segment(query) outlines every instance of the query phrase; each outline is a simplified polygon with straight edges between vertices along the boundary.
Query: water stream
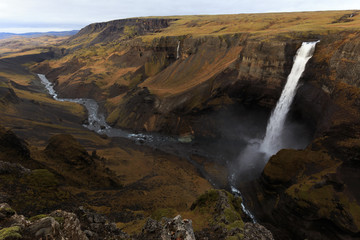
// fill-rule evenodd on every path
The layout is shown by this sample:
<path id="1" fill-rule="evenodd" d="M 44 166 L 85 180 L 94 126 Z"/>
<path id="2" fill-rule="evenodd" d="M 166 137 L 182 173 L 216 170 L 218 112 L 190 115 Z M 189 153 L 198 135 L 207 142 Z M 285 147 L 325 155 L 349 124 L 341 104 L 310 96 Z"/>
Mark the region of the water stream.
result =
<path id="1" fill-rule="evenodd" d="M 266 133 L 264 138 L 260 146 L 260 151 L 265 153 L 267 156 L 271 156 L 277 152 L 281 149 L 283 145 L 280 139 L 281 139 L 282 134 L 286 117 L 295 96 L 299 80 L 303 73 L 305 69 L 306 64 L 312 56 L 314 52 L 317 42 L 304 42 L 298 50 L 294 59 L 293 65 L 285 86 L 274 110 L 272 113 L 268 123 Z"/>
<path id="2" fill-rule="evenodd" d="M 306 64 L 313 54 L 317 42 L 304 42 L 298 50 L 295 56 L 293 65 L 285 86 L 275 108 L 270 117 L 267 126 L 265 136 L 262 140 L 257 138 L 249 140 L 247 145 L 239 156 L 237 169 L 231 176 L 229 180 L 233 194 L 238 195 L 242 198 L 240 191 L 235 187 L 238 179 L 242 181 L 249 181 L 254 179 L 259 176 L 270 157 L 284 147 L 284 142 L 281 141 L 286 118 L 295 95 L 300 77 L 301 77 L 305 69 Z M 243 211 L 247 213 L 254 223 L 256 222 L 255 217 L 248 210 L 244 202 L 242 203 Z"/>
<path id="3" fill-rule="evenodd" d="M 270 157 L 281 149 L 284 148 L 301 148 L 306 146 L 300 146 L 299 136 L 293 136 L 299 139 L 294 143 L 292 143 L 293 139 L 288 138 L 283 134 L 285 123 L 285 121 L 296 92 L 299 80 L 305 69 L 306 64 L 311 57 L 315 49 L 316 42 L 304 42 L 298 50 L 295 56 L 293 65 L 285 86 L 275 108 L 270 117 L 266 128 L 266 132 L 264 138 L 255 138 L 248 141 L 247 146 L 243 149 L 238 158 L 237 164 L 238 166 L 233 167 L 236 171 L 237 178 L 242 181 L 249 181 L 258 177 L 261 173 Z"/>
<path id="4" fill-rule="evenodd" d="M 155 133 L 134 133 L 114 128 L 108 125 L 103 114 L 100 113 L 98 105 L 96 101 L 92 99 L 80 98 L 75 99 L 59 98 L 50 81 L 42 74 L 38 74 L 41 81 L 49 93 L 55 100 L 64 102 L 64 101 L 77 103 L 82 105 L 88 110 L 88 123 L 83 125 L 88 129 L 111 137 L 118 137 L 127 138 L 163 151 L 172 154 L 180 156 L 191 162 L 202 174 L 206 178 L 216 187 L 216 184 L 212 182 L 205 170 L 195 161 L 193 161 L 191 156 L 195 154 L 206 157 L 209 159 L 222 159 L 224 162 L 228 160 L 223 158 L 222 153 L 205 147 L 194 146 L 190 143 L 182 142 L 178 137 L 166 136 Z M 298 81 L 304 71 L 307 61 L 311 58 L 314 51 L 316 42 L 310 42 L 308 43 L 303 43 L 297 52 L 292 69 L 280 98 L 275 109 L 271 115 L 264 139 L 251 139 L 240 157 L 246 164 L 240 165 L 240 175 L 247 171 L 251 172 L 249 168 L 257 165 L 255 159 L 266 159 L 270 155 L 278 151 L 282 146 L 279 140 L 286 117 L 288 111 L 295 95 Z M 235 188 L 235 174 L 229 180 L 232 194 L 242 197 L 240 191 Z M 243 211 L 251 218 L 253 222 L 256 222 L 255 218 L 246 207 L 244 201 L 242 204 Z M 179 58 L 180 40 L 177 47 L 177 59 Z M 262 169 L 266 162 L 261 162 Z"/>

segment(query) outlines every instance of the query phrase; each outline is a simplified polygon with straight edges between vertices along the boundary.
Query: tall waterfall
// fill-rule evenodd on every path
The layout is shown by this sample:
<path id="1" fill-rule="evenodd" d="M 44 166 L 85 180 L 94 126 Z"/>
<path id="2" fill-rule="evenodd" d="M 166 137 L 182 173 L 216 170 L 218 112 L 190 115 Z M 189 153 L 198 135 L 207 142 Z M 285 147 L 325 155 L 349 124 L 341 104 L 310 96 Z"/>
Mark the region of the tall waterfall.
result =
<path id="1" fill-rule="evenodd" d="M 285 120 L 296 93 L 298 82 L 301 76 L 305 69 L 306 64 L 313 54 L 317 42 L 303 42 L 301 47 L 298 50 L 295 57 L 293 66 L 289 75 L 285 86 L 274 110 L 272 113 L 268 123 L 265 136 L 260 146 L 260 152 L 262 152 L 269 156 L 275 153 L 281 149 L 282 145 L 280 138 L 281 137 Z"/>

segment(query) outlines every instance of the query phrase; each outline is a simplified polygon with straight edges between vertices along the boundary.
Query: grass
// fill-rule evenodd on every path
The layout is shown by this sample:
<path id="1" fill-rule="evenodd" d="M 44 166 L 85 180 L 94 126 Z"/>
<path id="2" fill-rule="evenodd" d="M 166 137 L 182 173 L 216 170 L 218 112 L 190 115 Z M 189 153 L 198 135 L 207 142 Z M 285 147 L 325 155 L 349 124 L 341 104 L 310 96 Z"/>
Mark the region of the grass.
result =
<path id="1" fill-rule="evenodd" d="M 304 208 L 317 209 L 317 216 L 321 219 L 328 219 L 334 222 L 339 226 L 345 229 L 350 229 L 355 232 L 359 231 L 360 227 L 360 207 L 356 201 L 341 191 L 336 191 L 332 185 L 328 184 L 323 185 L 324 178 L 330 174 L 334 174 L 336 170 L 329 169 L 322 172 L 323 173 L 316 174 L 293 185 L 286 190 L 286 194 L 290 196 L 296 202 L 299 207 Z M 343 219 L 348 219 L 348 221 L 343 221 Z"/>
<path id="2" fill-rule="evenodd" d="M 31 215 L 35 213 L 42 212 L 46 209 L 53 208 L 62 204 L 66 201 L 68 201 L 69 195 L 67 192 L 62 191 L 59 187 L 59 181 L 57 177 L 52 173 L 45 169 L 35 169 L 30 174 L 22 176 L 4 175 L 0 175 L 0 189 L 3 191 L 9 191 L 16 196 L 12 200 L 12 205 L 19 213 L 27 212 Z"/>
<path id="3" fill-rule="evenodd" d="M 355 11 L 333 11 L 311 12 L 276 13 L 245 14 L 229 15 L 214 15 L 180 16 L 166 17 L 178 20 L 171 23 L 169 27 L 158 33 L 141 37 L 145 41 L 149 42 L 156 38 L 167 36 L 176 36 L 191 35 L 197 37 L 208 35 L 218 35 L 242 33 L 249 33 L 256 37 L 265 37 L 288 33 L 293 34 L 297 32 L 332 32 L 357 29 L 360 27 L 360 14 L 352 18 L 353 21 L 342 23 L 332 23 L 346 14 L 350 14 Z"/>
<path id="4" fill-rule="evenodd" d="M 13 81 L 21 85 L 27 86 L 34 80 L 34 76 L 30 75 L 26 75 L 18 74 L 12 72 L 8 72 L 2 71 L 0 73 L 0 77 L 2 77 Z"/>
<path id="5" fill-rule="evenodd" d="M 0 240 L 11 240 L 22 239 L 22 237 L 20 233 L 21 232 L 21 228 L 18 226 L 14 226 L 12 227 L 4 228 L 0 230 Z"/>
<path id="6" fill-rule="evenodd" d="M 30 38 L 26 37 L 14 37 L 6 39 L 0 39 L 0 58 L 7 58 L 26 55 L 30 54 L 39 53 L 43 51 L 43 47 L 48 47 L 57 45 L 67 39 L 69 37 L 60 37 L 44 36 L 39 37 L 34 37 Z"/>
<path id="7" fill-rule="evenodd" d="M 22 50 L 18 52 L 15 51 L 15 52 L 4 54 L 4 56 L 0 57 L 0 59 L 8 58 L 12 58 L 22 56 L 35 54 L 39 54 L 43 52 L 43 50 L 41 49 L 30 49 L 28 50 Z"/>

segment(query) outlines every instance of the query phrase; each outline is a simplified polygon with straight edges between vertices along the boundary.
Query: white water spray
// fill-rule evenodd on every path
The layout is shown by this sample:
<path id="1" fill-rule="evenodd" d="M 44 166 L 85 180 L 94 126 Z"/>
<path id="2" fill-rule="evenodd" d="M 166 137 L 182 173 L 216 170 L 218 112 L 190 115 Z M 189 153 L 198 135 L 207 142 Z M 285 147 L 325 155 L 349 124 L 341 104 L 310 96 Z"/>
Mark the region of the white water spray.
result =
<path id="1" fill-rule="evenodd" d="M 294 59 L 294 63 L 280 98 L 268 122 L 265 136 L 263 140 L 259 139 L 253 139 L 248 142 L 248 144 L 242 152 L 238 159 L 239 159 L 237 171 L 233 174 L 229 180 L 232 192 L 236 195 L 242 197 L 240 191 L 233 186 L 237 184 L 235 178 L 239 177 L 244 181 L 252 180 L 259 175 L 270 156 L 280 150 L 284 146 L 280 139 L 282 135 L 284 125 L 288 111 L 294 98 L 299 80 L 305 69 L 306 64 L 313 54 L 317 42 L 304 42 L 298 50 Z M 255 218 L 247 208 L 243 201 L 242 207 L 244 212 L 251 218 L 253 222 L 257 222 Z"/>
<path id="2" fill-rule="evenodd" d="M 282 144 L 280 138 L 282 134 L 283 128 L 286 118 L 288 112 L 295 96 L 299 80 L 303 73 L 305 69 L 306 64 L 314 53 L 316 42 L 304 42 L 297 52 L 295 57 L 293 66 L 289 75 L 285 86 L 274 110 L 272 113 L 268 123 L 265 136 L 263 141 L 260 147 L 260 152 L 262 152 L 269 156 L 274 154 L 282 148 Z"/>

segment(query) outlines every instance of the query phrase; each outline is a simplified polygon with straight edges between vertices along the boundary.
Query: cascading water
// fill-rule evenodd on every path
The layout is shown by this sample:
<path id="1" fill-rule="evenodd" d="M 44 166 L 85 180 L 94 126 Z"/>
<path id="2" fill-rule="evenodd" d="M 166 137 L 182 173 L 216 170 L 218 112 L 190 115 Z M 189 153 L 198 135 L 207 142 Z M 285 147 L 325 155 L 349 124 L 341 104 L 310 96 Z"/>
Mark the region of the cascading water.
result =
<path id="1" fill-rule="evenodd" d="M 313 54 L 317 42 L 304 42 L 297 52 L 295 57 L 293 66 L 289 75 L 285 86 L 274 110 L 272 113 L 268 123 L 265 136 L 260 146 L 260 152 L 264 153 L 268 156 L 272 155 L 278 151 L 282 148 L 282 144 L 280 138 L 282 134 L 283 129 L 287 114 L 293 101 L 297 88 L 299 80 L 303 73 L 305 69 L 306 64 Z"/>
<path id="2" fill-rule="evenodd" d="M 240 191 L 234 187 L 236 184 L 236 178 L 242 179 L 244 181 L 253 179 L 260 174 L 269 158 L 269 156 L 275 153 L 284 146 L 280 139 L 281 139 L 282 134 L 286 117 L 294 98 L 298 84 L 300 78 L 305 69 L 306 64 L 313 54 L 317 42 L 304 42 L 298 50 L 294 59 L 294 63 L 280 98 L 268 122 L 265 136 L 263 140 L 259 139 L 253 139 L 249 140 L 247 145 L 239 157 L 238 167 L 229 180 L 231 189 L 234 194 L 241 197 Z M 255 218 L 247 208 L 244 202 L 242 204 L 243 211 L 251 218 L 253 222 L 256 222 Z"/>
<path id="3" fill-rule="evenodd" d="M 270 156 L 274 154 L 282 148 L 285 147 L 289 147 L 286 141 L 282 141 L 282 135 L 287 114 L 289 110 L 297 89 L 298 82 L 305 69 L 306 64 L 311 57 L 315 49 L 316 42 L 304 42 L 298 50 L 294 59 L 294 63 L 280 98 L 273 112 L 272 113 L 267 125 L 265 137 L 262 139 L 253 139 L 249 140 L 247 145 L 238 158 L 238 166 L 233 169 L 237 169 L 234 174 L 240 179 L 244 181 L 256 178 L 262 171 Z"/>

